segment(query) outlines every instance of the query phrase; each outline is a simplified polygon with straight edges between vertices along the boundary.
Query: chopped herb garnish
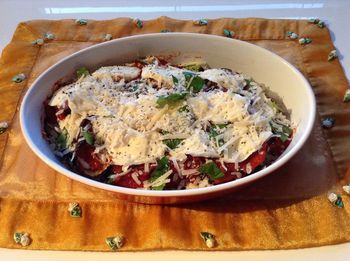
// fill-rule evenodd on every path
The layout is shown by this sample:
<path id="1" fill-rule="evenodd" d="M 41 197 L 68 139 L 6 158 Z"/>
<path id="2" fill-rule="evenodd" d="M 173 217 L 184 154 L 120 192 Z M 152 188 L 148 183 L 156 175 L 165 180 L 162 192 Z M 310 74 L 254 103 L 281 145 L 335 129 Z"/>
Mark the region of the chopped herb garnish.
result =
<path id="1" fill-rule="evenodd" d="M 132 91 L 135 92 L 139 89 L 139 86 L 137 85 L 133 85 L 132 87 Z"/>
<path id="2" fill-rule="evenodd" d="M 178 84 L 178 79 L 174 76 L 172 74 L 172 78 L 173 82 L 175 85 Z"/>
<path id="3" fill-rule="evenodd" d="M 199 169 L 200 173 L 206 174 L 211 178 L 209 179 L 213 180 L 224 177 L 224 174 L 216 164 L 217 163 L 211 162 L 209 162 L 202 165 L 201 165 Z"/>
<path id="4" fill-rule="evenodd" d="M 80 68 L 76 71 L 77 77 L 80 79 L 83 75 L 84 77 L 89 75 L 90 74 L 88 69 L 86 67 L 82 67 Z"/>
<path id="5" fill-rule="evenodd" d="M 169 170 L 169 159 L 165 156 L 158 161 L 158 164 L 156 168 L 152 173 L 151 171 L 149 182 L 153 182 L 164 174 Z M 163 190 L 163 189 L 165 186 L 165 184 L 162 185 L 154 187 L 152 187 L 152 190 Z"/>
<path id="6" fill-rule="evenodd" d="M 165 105 L 169 105 L 169 106 L 173 105 L 182 100 L 186 98 L 187 93 L 174 93 L 167 96 L 160 96 L 157 100 L 157 104 L 159 108 L 163 108 Z"/>
<path id="7" fill-rule="evenodd" d="M 61 150 L 66 149 L 67 147 L 68 133 L 66 129 L 64 128 L 61 133 L 60 132 L 56 139 L 56 144 L 58 149 Z"/>
<path id="8" fill-rule="evenodd" d="M 251 79 L 245 79 L 245 86 L 246 86 L 250 87 L 252 82 L 254 81 Z"/>
<path id="9" fill-rule="evenodd" d="M 110 248 L 111 250 L 115 251 L 119 249 L 123 246 L 124 242 L 124 237 L 122 236 L 114 236 L 110 237 L 107 237 L 105 240 L 105 241 Z"/>
<path id="10" fill-rule="evenodd" d="M 208 134 L 210 138 L 214 138 L 219 135 L 219 134 L 216 127 L 214 126 L 213 126 L 209 128 L 209 132 Z"/>
<path id="11" fill-rule="evenodd" d="M 82 134 L 86 141 L 89 145 L 93 145 L 94 143 L 94 137 L 93 133 L 87 131 L 83 131 Z"/>
<path id="12" fill-rule="evenodd" d="M 286 126 L 282 124 L 277 123 L 273 121 L 270 121 L 270 125 L 273 133 L 279 136 L 280 140 L 283 142 L 285 142 L 289 138 L 293 131 L 292 129 L 287 126 Z"/>
<path id="13" fill-rule="evenodd" d="M 163 33 L 167 33 L 172 32 L 168 29 L 163 29 L 159 32 Z"/>
<path id="14" fill-rule="evenodd" d="M 163 140 L 163 143 L 168 147 L 171 149 L 173 149 L 177 148 L 179 144 L 184 140 L 182 139 L 165 139 L 167 140 Z"/>
<path id="15" fill-rule="evenodd" d="M 164 130 L 160 130 L 160 133 L 163 135 L 169 134 L 171 132 Z"/>
<path id="16" fill-rule="evenodd" d="M 183 72 L 183 74 L 185 77 L 186 82 L 189 82 L 194 75 L 193 73 L 189 72 Z"/>
<path id="17" fill-rule="evenodd" d="M 205 63 L 192 63 L 194 64 L 189 64 L 183 65 L 183 69 L 184 68 L 188 70 L 198 72 L 203 71 L 208 68 L 209 68 L 209 65 Z"/>
<path id="18" fill-rule="evenodd" d="M 185 113 L 189 112 L 189 106 L 187 105 L 185 105 L 181 107 L 178 109 L 178 112 L 187 112 Z"/>
<path id="19" fill-rule="evenodd" d="M 279 112 L 283 110 L 279 107 L 279 106 L 275 101 L 271 100 L 271 105 L 272 109 L 276 112 Z"/>
<path id="20" fill-rule="evenodd" d="M 197 93 L 201 91 L 204 85 L 205 81 L 201 78 L 197 76 L 195 76 L 192 80 L 189 86 L 195 94 L 196 93 Z"/>
<path id="21" fill-rule="evenodd" d="M 209 129 L 208 136 L 211 138 L 216 140 L 216 137 L 221 133 L 218 130 L 218 129 L 222 129 L 226 127 L 229 124 L 227 123 L 223 124 L 212 124 Z M 216 142 L 218 142 L 218 146 L 222 146 L 224 144 L 224 140 L 222 139 L 220 139 Z"/>
<path id="22" fill-rule="evenodd" d="M 222 124 L 216 124 L 214 125 L 221 129 L 225 128 L 229 123 L 224 123 Z"/>
<path id="23" fill-rule="evenodd" d="M 201 91 L 205 83 L 204 79 L 200 78 L 200 77 L 195 75 L 195 74 L 188 72 L 184 72 L 185 80 L 186 78 L 187 89 L 193 91 L 191 92 L 197 93 Z"/>
<path id="24" fill-rule="evenodd" d="M 212 234 L 208 232 L 200 232 L 200 235 L 204 242 L 207 246 L 207 247 L 212 248 L 215 246 L 216 242 L 215 236 Z"/>

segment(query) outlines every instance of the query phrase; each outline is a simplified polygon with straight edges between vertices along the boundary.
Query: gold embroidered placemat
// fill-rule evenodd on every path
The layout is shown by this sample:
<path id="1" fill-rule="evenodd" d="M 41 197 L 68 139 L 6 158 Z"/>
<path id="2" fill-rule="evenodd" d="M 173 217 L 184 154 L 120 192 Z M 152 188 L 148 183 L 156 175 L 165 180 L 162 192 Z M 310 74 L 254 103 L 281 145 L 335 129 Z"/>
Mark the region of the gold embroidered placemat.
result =
<path id="1" fill-rule="evenodd" d="M 348 87 L 347 81 L 338 60 L 327 61 L 328 53 L 334 49 L 328 29 L 306 21 L 292 20 L 238 19 L 224 19 L 208 20 L 208 25 L 197 25 L 190 21 L 176 20 L 165 17 L 143 22 L 143 26 L 138 26 L 130 17 L 104 21 L 87 21 L 87 25 L 81 25 L 72 20 L 61 20 L 57 21 L 39 20 L 20 23 L 11 42 L 3 51 L 0 63 L 0 121 L 9 121 L 10 127 L 0 137 L 0 247 L 36 249 L 110 251 L 104 238 L 115 235 L 123 235 L 127 241 L 121 251 L 164 249 L 203 250 L 208 249 L 198 234 L 203 230 L 216 235 L 217 245 L 213 250 L 279 249 L 298 248 L 340 243 L 350 241 L 350 197 L 340 188 L 350 180 L 350 103 L 343 103 L 343 96 Z M 35 78 L 52 64 L 69 54 L 81 49 L 103 41 L 106 34 L 111 34 L 114 39 L 130 35 L 160 32 L 192 32 L 214 34 L 224 36 L 224 29 L 235 32 L 234 38 L 250 42 L 271 50 L 294 64 L 309 80 L 313 87 L 317 100 L 318 113 L 313 133 L 305 146 L 288 164 L 269 176 L 235 193 L 209 201 L 175 206 L 163 206 L 139 204 L 118 200 L 115 194 L 86 186 L 57 173 L 36 157 L 26 144 L 20 130 L 18 112 L 21 99 Z M 30 246 L 22 247 L 13 240 L 13 232 L 28 232 L 32 240 Z M 339 208 L 331 204 L 326 197 L 329 192 L 335 192 L 343 196 L 344 208 Z M 82 218 L 72 218 L 67 210 L 70 202 L 78 202 L 82 208 Z M 289 31 L 312 39 L 312 43 L 303 45 L 287 36 Z M 320 122 L 326 116 L 333 116 L 336 121 L 334 128 L 322 129 Z M 31 42 L 43 38 L 45 33 L 52 33 L 56 38 L 37 44 Z M 27 78 L 17 84 L 11 80 L 14 76 L 23 73 Z"/>

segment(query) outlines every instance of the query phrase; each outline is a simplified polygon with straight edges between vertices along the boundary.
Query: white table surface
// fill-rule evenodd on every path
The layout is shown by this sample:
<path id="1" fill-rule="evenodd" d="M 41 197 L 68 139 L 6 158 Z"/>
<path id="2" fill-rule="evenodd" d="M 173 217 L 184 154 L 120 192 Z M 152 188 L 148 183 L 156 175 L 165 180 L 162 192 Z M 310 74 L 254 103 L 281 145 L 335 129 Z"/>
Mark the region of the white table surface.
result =
<path id="1" fill-rule="evenodd" d="M 348 79 L 350 79 L 350 36 L 348 27 L 350 16 L 350 0 L 266 0 L 255 1 L 221 0 L 214 1 L 204 0 L 199 1 L 189 0 L 149 0 L 145 1 L 103 0 L 0 0 L 0 51 L 6 46 L 19 22 L 34 19 L 52 19 L 75 18 L 100 19 L 110 19 L 118 17 L 130 17 L 144 19 L 150 19 L 165 15 L 173 18 L 184 19 L 214 18 L 225 17 L 252 17 L 275 18 L 305 19 L 317 17 L 325 21 L 332 33 L 333 40 L 340 55 L 340 59 Z M 312 258 L 319 260 L 350 260 L 350 243 L 345 244 L 314 248 L 294 250 L 264 251 L 202 252 L 186 251 L 165 251 L 122 253 L 75 252 L 61 251 L 32 251 L 0 249 L 0 261 L 15 260 L 24 260 L 28 261 L 35 260 L 76 260 L 84 258 L 84 261 L 100 259 L 107 260 L 119 260 L 142 259 L 155 261 L 160 260 L 187 260 L 195 257 L 204 260 L 296 260 L 308 260 Z"/>

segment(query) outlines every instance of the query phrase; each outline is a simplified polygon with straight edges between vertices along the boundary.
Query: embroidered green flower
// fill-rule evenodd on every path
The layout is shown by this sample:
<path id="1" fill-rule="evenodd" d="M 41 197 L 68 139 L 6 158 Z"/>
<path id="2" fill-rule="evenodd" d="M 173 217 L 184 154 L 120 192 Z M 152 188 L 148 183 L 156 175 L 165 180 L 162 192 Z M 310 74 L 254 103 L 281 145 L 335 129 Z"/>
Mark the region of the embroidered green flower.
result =
<path id="1" fill-rule="evenodd" d="M 113 236 L 111 237 L 107 237 L 105 241 L 110 248 L 111 250 L 115 251 L 119 249 L 123 246 L 124 242 L 125 241 L 123 236 Z"/>
<path id="2" fill-rule="evenodd" d="M 168 29 L 163 29 L 159 32 L 163 33 L 167 33 L 172 32 Z"/>
<path id="3" fill-rule="evenodd" d="M 26 78 L 25 74 L 21 73 L 16 75 L 12 78 L 12 81 L 16 83 L 20 83 L 26 79 Z"/>
<path id="4" fill-rule="evenodd" d="M 28 233 L 23 232 L 19 233 L 21 232 L 15 232 L 13 237 L 16 244 L 19 244 L 23 246 L 27 246 L 30 245 L 31 241 L 31 239 Z"/>
<path id="5" fill-rule="evenodd" d="M 332 128 L 333 127 L 335 123 L 335 119 L 332 117 L 327 117 L 323 119 L 322 122 L 322 127 L 328 129 Z"/>
<path id="6" fill-rule="evenodd" d="M 326 26 L 324 21 L 319 21 L 317 24 L 318 27 L 321 28 L 325 28 Z"/>
<path id="7" fill-rule="evenodd" d="M 87 25 L 88 22 L 87 19 L 77 19 L 75 22 L 76 24 L 81 25 Z"/>
<path id="8" fill-rule="evenodd" d="M 8 127 L 9 126 L 7 122 L 0 122 L 0 134 L 4 133 Z"/>
<path id="9" fill-rule="evenodd" d="M 103 39 L 104 41 L 108 41 L 112 40 L 113 37 L 112 34 L 105 34 Z"/>
<path id="10" fill-rule="evenodd" d="M 227 29 L 224 29 L 223 32 L 224 36 L 230 38 L 234 38 L 232 37 L 236 34 L 232 31 Z"/>
<path id="11" fill-rule="evenodd" d="M 135 25 L 139 28 L 143 28 L 143 21 L 141 19 L 135 18 L 133 21 Z"/>
<path id="12" fill-rule="evenodd" d="M 32 42 L 33 45 L 43 45 L 44 43 L 44 39 L 38 38 L 40 39 L 37 39 L 33 41 Z"/>
<path id="13" fill-rule="evenodd" d="M 48 40 L 52 40 L 55 39 L 55 35 L 52 33 L 47 32 L 47 33 L 44 34 L 44 39 Z"/>
<path id="14" fill-rule="evenodd" d="M 324 28 L 326 26 L 324 21 L 319 20 L 321 19 L 315 18 L 311 18 L 313 19 L 309 19 L 309 23 L 315 24 L 316 25 L 320 28 Z"/>
<path id="15" fill-rule="evenodd" d="M 350 195 L 350 184 L 347 184 L 342 187 L 343 191 L 347 194 Z"/>
<path id="16" fill-rule="evenodd" d="M 68 210 L 70 214 L 71 217 L 78 218 L 82 216 L 82 211 L 80 205 L 76 202 L 72 202 L 74 203 L 69 203 Z"/>
<path id="17" fill-rule="evenodd" d="M 350 102 L 350 89 L 347 89 L 344 95 L 343 101 L 346 102 Z"/>
<path id="18" fill-rule="evenodd" d="M 302 45 L 310 44 L 312 41 L 312 39 L 307 37 L 303 38 L 305 37 L 299 39 L 299 43 Z"/>
<path id="19" fill-rule="evenodd" d="M 338 58 L 337 51 L 336 50 L 332 50 L 328 55 L 328 61 L 331 61 L 337 58 Z"/>
<path id="20" fill-rule="evenodd" d="M 287 35 L 290 39 L 297 39 L 299 37 L 298 34 L 295 33 L 291 31 L 289 31 L 288 30 Z"/>
<path id="21" fill-rule="evenodd" d="M 318 24 L 320 21 L 320 19 L 316 18 L 312 18 L 308 20 L 308 22 L 314 24 Z"/>
<path id="22" fill-rule="evenodd" d="M 339 208 L 343 208 L 344 206 L 344 204 L 341 196 L 336 194 L 336 193 L 332 193 L 334 192 L 328 194 L 328 199 L 333 205 L 338 207 Z"/>
<path id="23" fill-rule="evenodd" d="M 200 232 L 200 235 L 204 242 L 208 248 L 212 248 L 216 246 L 216 240 L 214 235 L 208 232 Z"/>
<path id="24" fill-rule="evenodd" d="M 203 25 L 208 25 L 208 20 L 204 19 L 201 19 L 193 21 L 193 24 L 196 25 L 202 26 Z"/>

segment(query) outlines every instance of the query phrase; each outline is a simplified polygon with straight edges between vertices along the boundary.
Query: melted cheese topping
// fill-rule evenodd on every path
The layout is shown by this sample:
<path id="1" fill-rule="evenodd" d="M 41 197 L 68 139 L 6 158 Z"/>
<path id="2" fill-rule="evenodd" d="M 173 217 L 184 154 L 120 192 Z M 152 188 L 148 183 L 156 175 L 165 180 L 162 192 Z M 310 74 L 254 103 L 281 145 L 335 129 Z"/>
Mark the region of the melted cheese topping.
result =
<path id="1" fill-rule="evenodd" d="M 79 136 L 81 122 L 85 119 L 90 120 L 95 138 L 95 147 L 102 146 L 113 164 L 126 166 L 154 162 L 168 152 L 174 161 L 185 161 L 188 155 L 221 158 L 226 162 L 240 162 L 259 149 L 262 145 L 272 134 L 269 122 L 276 117 L 284 118 L 270 106 L 271 101 L 265 95 L 261 87 L 255 84 L 248 91 L 244 89 L 244 77 L 240 74 L 234 74 L 225 69 L 210 69 L 194 74 L 215 83 L 221 87 L 207 92 L 189 93 L 184 100 L 160 108 L 157 103 L 158 97 L 186 91 L 189 84 L 183 74 L 184 70 L 175 67 L 154 64 L 143 67 L 142 72 L 139 68 L 126 66 L 117 66 L 103 67 L 92 74 L 60 89 L 54 94 L 49 103 L 52 106 L 61 106 L 67 101 L 71 112 L 65 119 L 59 122 L 60 129 L 66 129 L 68 133 L 68 142 L 72 147 Z M 180 139 L 178 146 L 172 149 L 167 146 L 165 141 L 170 139 Z M 215 136 L 211 134 L 210 130 L 214 125 L 215 129 Z M 215 124 L 225 124 L 225 127 L 215 127 Z M 174 77 L 178 80 L 174 84 Z M 186 111 L 179 109 L 186 107 Z"/>

